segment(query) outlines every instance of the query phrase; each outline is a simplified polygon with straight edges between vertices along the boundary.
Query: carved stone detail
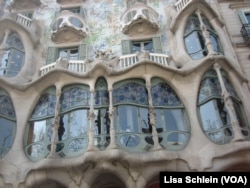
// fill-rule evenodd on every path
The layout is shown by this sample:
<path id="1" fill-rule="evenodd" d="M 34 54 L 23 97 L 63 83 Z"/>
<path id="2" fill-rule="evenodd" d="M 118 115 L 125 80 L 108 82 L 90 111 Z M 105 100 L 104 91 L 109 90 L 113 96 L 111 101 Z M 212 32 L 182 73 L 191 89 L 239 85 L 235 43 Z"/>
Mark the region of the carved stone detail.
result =
<path id="1" fill-rule="evenodd" d="M 121 19 L 122 25 L 122 32 L 125 34 L 133 35 L 144 34 L 152 34 L 156 32 L 159 28 L 158 21 L 158 13 L 150 7 L 142 3 L 136 3 L 133 7 L 127 10 L 123 15 Z"/>
<path id="2" fill-rule="evenodd" d="M 52 33 L 51 38 L 52 41 L 56 43 L 69 42 L 76 42 L 81 40 L 87 36 L 88 28 L 86 27 L 86 23 L 84 19 L 82 17 L 67 10 L 64 10 L 59 14 L 51 24 Z"/>

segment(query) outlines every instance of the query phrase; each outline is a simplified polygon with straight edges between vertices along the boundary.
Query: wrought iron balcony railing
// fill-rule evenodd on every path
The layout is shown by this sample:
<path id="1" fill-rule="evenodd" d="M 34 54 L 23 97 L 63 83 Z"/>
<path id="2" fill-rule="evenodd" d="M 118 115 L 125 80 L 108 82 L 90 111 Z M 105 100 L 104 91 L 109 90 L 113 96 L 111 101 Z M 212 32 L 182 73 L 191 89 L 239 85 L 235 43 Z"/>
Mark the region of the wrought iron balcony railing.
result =
<path id="1" fill-rule="evenodd" d="M 250 24 L 243 24 L 241 30 L 240 31 L 244 40 L 247 45 L 249 45 L 250 43 Z"/>

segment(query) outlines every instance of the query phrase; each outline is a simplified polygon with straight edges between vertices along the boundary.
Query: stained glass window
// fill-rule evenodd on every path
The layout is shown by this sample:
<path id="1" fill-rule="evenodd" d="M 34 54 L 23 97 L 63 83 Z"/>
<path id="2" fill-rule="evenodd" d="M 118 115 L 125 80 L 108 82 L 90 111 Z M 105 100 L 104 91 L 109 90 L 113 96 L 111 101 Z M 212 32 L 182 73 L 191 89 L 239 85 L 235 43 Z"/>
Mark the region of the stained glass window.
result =
<path id="1" fill-rule="evenodd" d="M 16 124 L 16 118 L 14 108 L 12 102 L 10 98 L 5 91 L 1 90 L 0 91 L 0 130 L 1 128 L 0 135 L 0 158 L 1 158 L 7 154 L 7 153 L 10 149 L 13 143 L 15 130 Z"/>
<path id="2" fill-rule="evenodd" d="M 131 104 L 146 105 L 147 107 L 148 103 L 148 99 L 146 90 L 145 85 L 142 84 L 137 82 L 129 82 L 114 89 L 113 92 L 113 104 L 125 104 L 129 103 Z"/>
<path id="3" fill-rule="evenodd" d="M 27 135 L 25 147 L 26 154 L 30 157 L 30 159 L 35 161 L 43 158 L 49 154 L 51 145 L 51 141 L 53 133 L 54 120 L 56 104 L 56 91 L 55 87 L 51 87 L 44 91 L 43 93 L 39 99 L 34 109 L 28 122 L 27 131 Z"/>
<path id="4" fill-rule="evenodd" d="M 68 157 L 77 155 L 83 152 L 86 148 L 88 144 L 88 139 L 87 135 L 89 128 L 89 123 L 88 119 L 90 102 L 90 96 L 89 87 L 85 85 L 70 85 L 72 86 L 67 86 L 63 88 L 60 100 L 61 107 L 60 114 L 60 122 L 58 132 L 58 139 L 59 143 L 65 147 L 61 148 L 64 155 Z"/>
<path id="5" fill-rule="evenodd" d="M 128 80 L 121 82 L 114 85 L 113 96 L 113 103 L 116 108 L 114 120 L 115 122 L 117 135 L 116 140 L 119 146 L 124 149 L 129 151 L 136 152 L 144 152 L 149 150 L 153 145 L 151 133 L 152 131 L 151 126 L 149 122 L 148 115 L 148 100 L 147 91 L 144 82 L 141 80 Z"/>
<path id="6" fill-rule="evenodd" d="M 61 98 L 61 112 L 64 112 L 70 110 L 74 108 L 81 107 L 85 107 L 89 106 L 90 100 L 90 95 L 89 90 L 87 86 L 79 86 L 75 85 L 77 86 L 69 87 L 65 88 L 62 93 Z"/>

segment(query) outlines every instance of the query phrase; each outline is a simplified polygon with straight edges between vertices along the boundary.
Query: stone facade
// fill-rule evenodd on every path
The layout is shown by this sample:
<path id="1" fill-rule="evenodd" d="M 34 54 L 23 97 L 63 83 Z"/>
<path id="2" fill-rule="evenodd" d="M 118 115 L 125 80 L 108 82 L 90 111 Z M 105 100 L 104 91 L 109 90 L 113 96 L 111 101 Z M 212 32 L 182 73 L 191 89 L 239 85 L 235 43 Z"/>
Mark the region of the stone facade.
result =
<path id="1" fill-rule="evenodd" d="M 0 36 L 0 127 L 3 133 L 0 133 L 0 187 L 9 188 L 57 188 L 61 187 L 74 188 L 154 188 L 159 186 L 159 171 L 196 171 L 200 172 L 213 171 L 250 171 L 250 102 L 249 83 L 250 75 L 248 33 L 247 17 L 250 12 L 250 3 L 245 0 L 164 0 L 160 1 L 110 0 L 1 0 Z M 124 126 L 130 126 L 128 131 Z"/>

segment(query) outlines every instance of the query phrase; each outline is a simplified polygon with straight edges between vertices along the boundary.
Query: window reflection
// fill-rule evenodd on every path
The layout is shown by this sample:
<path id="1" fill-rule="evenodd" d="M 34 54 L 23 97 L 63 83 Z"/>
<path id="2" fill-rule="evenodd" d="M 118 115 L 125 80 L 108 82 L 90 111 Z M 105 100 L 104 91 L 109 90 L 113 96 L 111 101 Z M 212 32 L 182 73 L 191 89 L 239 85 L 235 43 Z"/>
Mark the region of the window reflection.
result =
<path id="1" fill-rule="evenodd" d="M 68 149 L 72 152 L 77 152 L 83 150 L 87 147 L 87 141 L 82 138 L 87 137 L 88 129 L 88 110 L 84 109 L 80 109 L 63 114 L 60 118 L 60 122 L 58 130 L 58 139 L 59 143 L 64 143 Z"/>
<path id="2" fill-rule="evenodd" d="M 0 117 L 0 129 L 1 127 L 0 136 L 0 158 L 1 158 L 7 154 L 7 153 L 10 149 L 12 145 L 14 137 L 15 126 L 15 122 L 9 120 L 4 118 Z"/>

